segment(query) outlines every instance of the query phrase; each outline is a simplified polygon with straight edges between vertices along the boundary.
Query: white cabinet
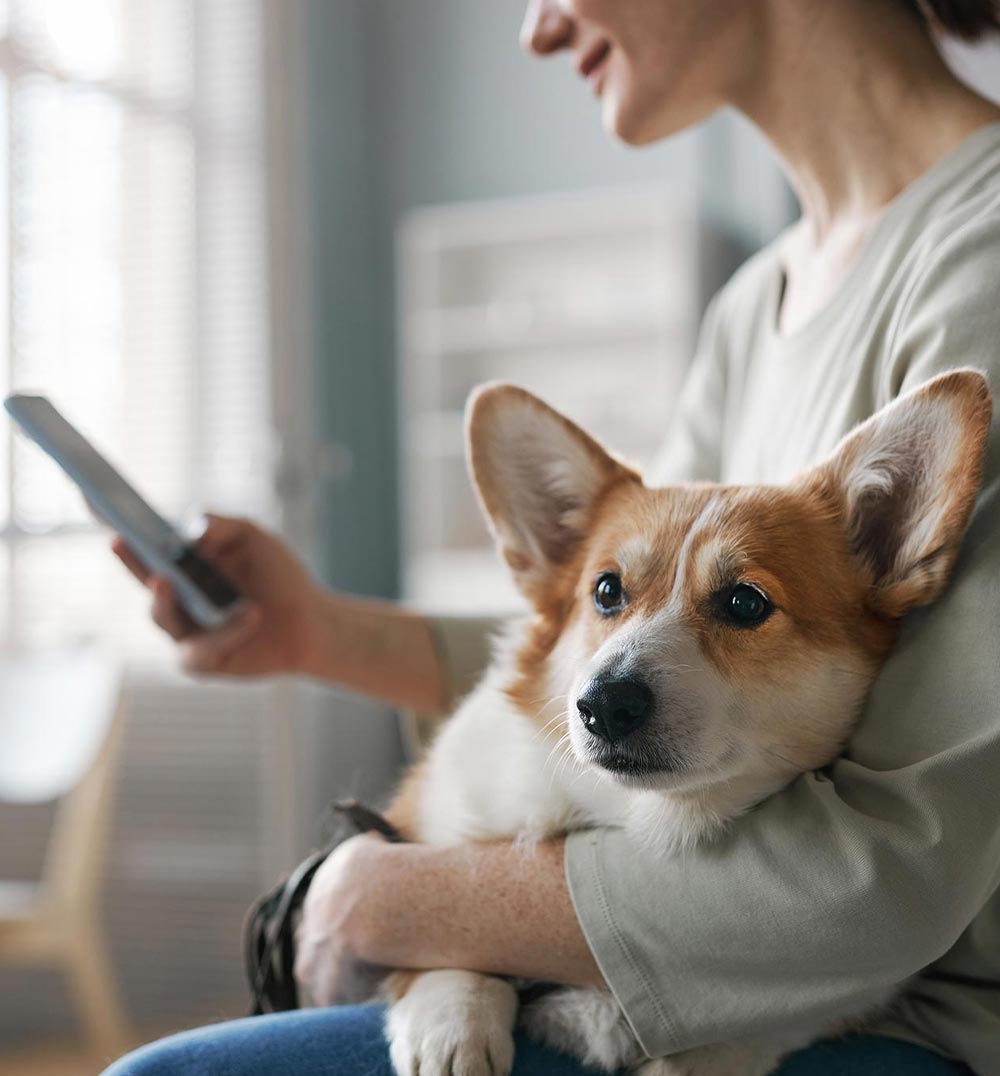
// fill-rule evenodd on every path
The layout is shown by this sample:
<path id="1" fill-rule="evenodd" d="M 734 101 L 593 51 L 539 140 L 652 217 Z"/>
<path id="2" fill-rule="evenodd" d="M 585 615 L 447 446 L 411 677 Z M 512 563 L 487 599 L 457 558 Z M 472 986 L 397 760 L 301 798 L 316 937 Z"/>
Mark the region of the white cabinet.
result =
<path id="1" fill-rule="evenodd" d="M 688 209 L 663 191 L 619 191 L 421 209 L 406 218 L 399 235 L 400 325 L 400 386 L 405 598 L 441 611 L 496 611 L 516 606 L 517 598 L 494 552 L 465 470 L 462 411 L 471 388 L 496 378 L 521 384 L 569 415 L 608 447 L 644 465 L 663 436 L 681 378 L 691 356 L 703 297 L 699 282 L 705 275 L 700 252 L 707 233 Z"/>

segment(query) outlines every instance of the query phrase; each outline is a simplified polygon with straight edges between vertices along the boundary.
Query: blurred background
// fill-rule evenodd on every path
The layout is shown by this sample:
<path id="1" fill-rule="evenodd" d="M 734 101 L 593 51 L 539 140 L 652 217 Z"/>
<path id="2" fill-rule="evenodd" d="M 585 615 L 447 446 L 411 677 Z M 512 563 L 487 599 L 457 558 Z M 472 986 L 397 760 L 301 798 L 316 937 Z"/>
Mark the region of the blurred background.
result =
<path id="1" fill-rule="evenodd" d="M 207 508 L 250 516 L 280 531 L 328 585 L 443 610 L 505 610 L 516 602 L 492 554 L 465 479 L 460 412 L 470 386 L 497 375 L 525 383 L 640 463 L 655 448 L 708 298 L 738 263 L 795 218 L 795 203 L 757 135 L 727 113 L 657 148 L 629 151 L 605 140 L 595 102 L 564 61 L 531 62 L 517 48 L 520 0 L 0 0 L 0 391 L 43 391 L 170 517 L 185 522 Z M 174 652 L 147 621 L 147 597 L 108 552 L 109 541 L 62 473 L 0 418 L 0 1074 L 88 1076 L 129 1042 L 245 1012 L 239 941 L 246 905 L 321 838 L 323 806 L 335 795 L 384 796 L 407 754 L 398 714 L 317 684 L 197 682 L 177 673 Z M 1000 52 L 951 50 L 967 76 L 1000 97 Z"/>

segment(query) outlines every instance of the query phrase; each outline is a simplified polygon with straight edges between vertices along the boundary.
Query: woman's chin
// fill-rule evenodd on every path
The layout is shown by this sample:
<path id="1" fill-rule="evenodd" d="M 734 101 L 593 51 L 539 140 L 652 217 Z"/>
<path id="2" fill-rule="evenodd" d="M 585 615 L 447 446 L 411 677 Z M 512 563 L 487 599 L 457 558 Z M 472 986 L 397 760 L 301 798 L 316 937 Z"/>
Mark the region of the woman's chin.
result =
<path id="1" fill-rule="evenodd" d="M 639 102 L 631 101 L 628 96 L 620 93 L 613 84 L 605 84 L 602 96 L 602 126 L 609 136 L 628 146 L 640 147 L 656 141 L 673 132 L 661 130 L 656 121 L 655 111 L 648 108 L 643 108 Z"/>
<path id="2" fill-rule="evenodd" d="M 630 147 L 642 147 L 657 142 L 696 125 L 711 116 L 718 106 L 684 109 L 670 109 L 643 107 L 643 104 L 615 94 L 612 90 L 603 94 L 602 125 L 607 135 Z"/>
<path id="3" fill-rule="evenodd" d="M 641 147 L 656 141 L 664 136 L 664 132 L 660 132 L 650 124 L 642 122 L 640 117 L 633 116 L 627 109 L 623 109 L 606 100 L 602 112 L 602 124 L 605 131 L 609 136 L 626 145 L 634 147 Z"/>

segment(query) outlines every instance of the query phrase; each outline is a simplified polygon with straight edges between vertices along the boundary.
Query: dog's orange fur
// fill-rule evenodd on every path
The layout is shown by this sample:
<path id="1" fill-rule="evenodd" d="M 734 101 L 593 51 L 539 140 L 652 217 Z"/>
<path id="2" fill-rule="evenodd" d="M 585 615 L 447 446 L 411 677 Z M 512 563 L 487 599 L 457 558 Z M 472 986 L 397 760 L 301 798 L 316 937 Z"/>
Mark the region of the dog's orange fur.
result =
<path id="1" fill-rule="evenodd" d="M 775 487 L 751 490 L 694 485 L 656 491 L 622 481 L 603 498 L 591 524 L 588 545 L 553 580 L 549 598 L 537 611 L 529 643 L 518 655 L 518 677 L 507 694 L 527 714 L 535 718 L 533 703 L 544 695 L 544 666 L 557 640 L 574 618 L 582 613 L 586 646 L 591 653 L 630 616 L 649 615 L 667 602 L 674 588 L 680 552 L 693 524 L 707 509 L 711 514 L 704 530 L 690 537 L 687 554 L 701 569 L 684 580 L 685 605 L 703 650 L 720 672 L 781 690 L 792 647 L 803 652 L 812 645 L 820 651 L 861 647 L 877 665 L 891 647 L 898 627 L 867 605 L 868 586 L 844 557 L 844 520 L 819 490 L 793 491 Z M 794 621 L 798 632 L 793 636 L 788 619 L 774 618 L 755 632 L 752 639 L 719 626 L 699 605 L 701 597 L 713 587 L 718 566 L 712 555 L 700 564 L 698 553 L 707 546 L 724 546 L 729 536 L 740 553 L 733 570 L 763 586 L 778 607 Z M 649 537 L 655 550 L 638 578 L 622 575 L 625 588 L 637 597 L 613 622 L 590 617 L 592 580 L 604 572 L 622 570 L 613 553 L 632 535 Z"/>

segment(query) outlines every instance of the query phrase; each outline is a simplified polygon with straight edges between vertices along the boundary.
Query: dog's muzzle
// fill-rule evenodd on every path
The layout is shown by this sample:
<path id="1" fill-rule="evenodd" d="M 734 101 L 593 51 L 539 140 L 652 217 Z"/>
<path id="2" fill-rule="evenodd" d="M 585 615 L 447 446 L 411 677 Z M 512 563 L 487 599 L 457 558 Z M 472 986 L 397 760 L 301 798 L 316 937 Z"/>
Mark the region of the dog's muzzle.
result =
<path id="1" fill-rule="evenodd" d="M 637 679 L 614 679 L 603 676 L 597 676 L 588 681 L 577 701 L 578 713 L 583 724 L 589 733 L 609 744 L 617 743 L 635 731 L 645 723 L 653 708 L 653 693 L 646 684 Z"/>

